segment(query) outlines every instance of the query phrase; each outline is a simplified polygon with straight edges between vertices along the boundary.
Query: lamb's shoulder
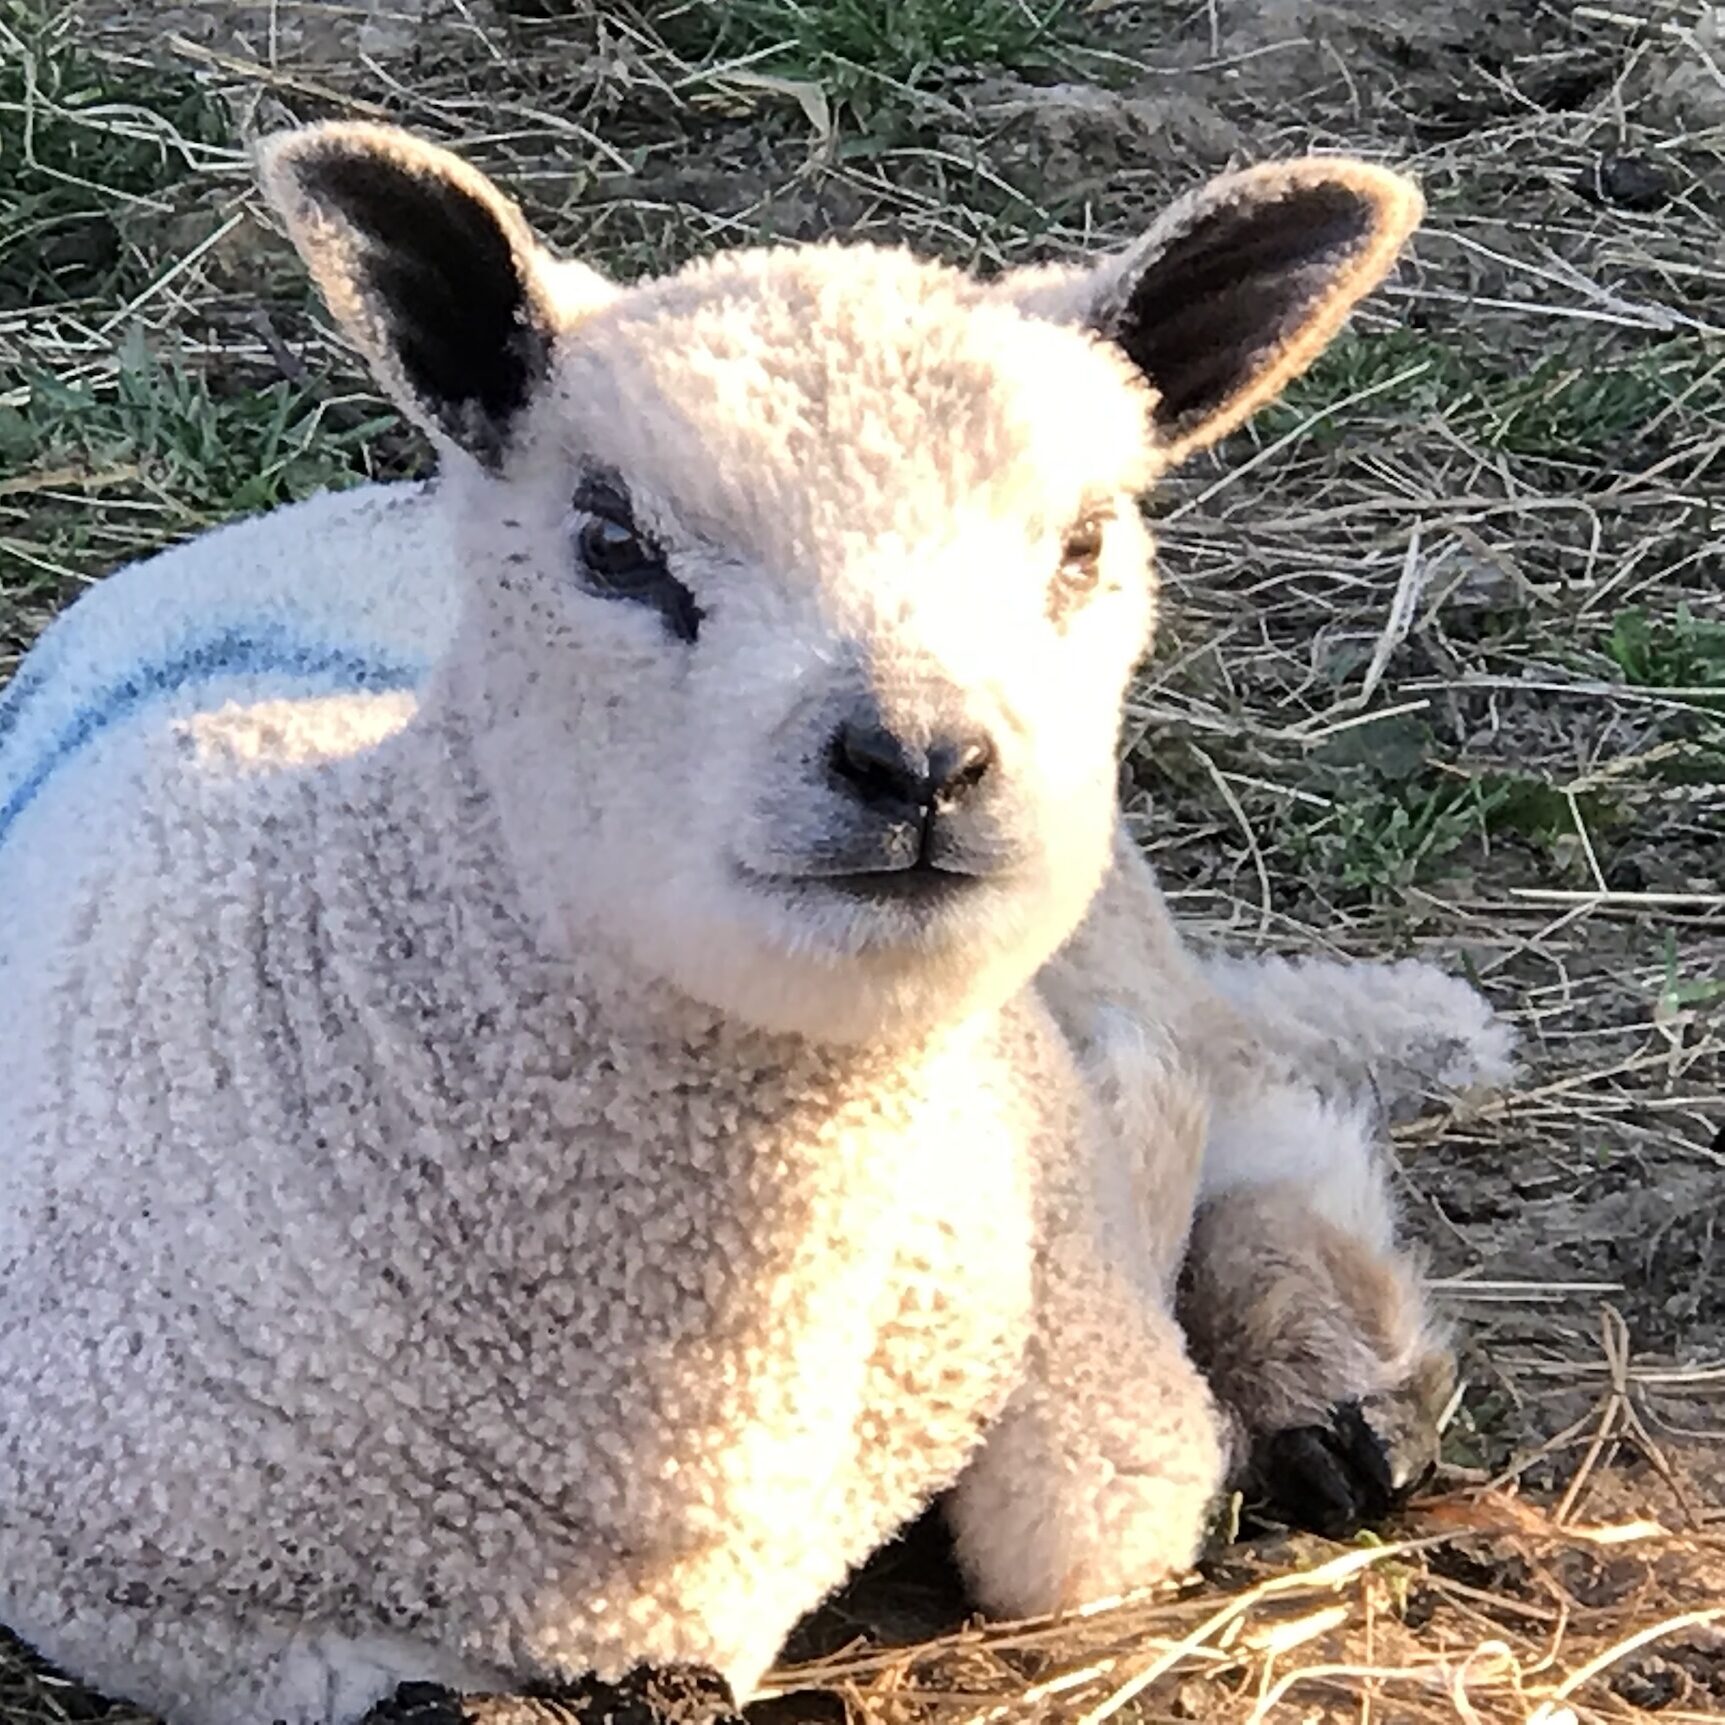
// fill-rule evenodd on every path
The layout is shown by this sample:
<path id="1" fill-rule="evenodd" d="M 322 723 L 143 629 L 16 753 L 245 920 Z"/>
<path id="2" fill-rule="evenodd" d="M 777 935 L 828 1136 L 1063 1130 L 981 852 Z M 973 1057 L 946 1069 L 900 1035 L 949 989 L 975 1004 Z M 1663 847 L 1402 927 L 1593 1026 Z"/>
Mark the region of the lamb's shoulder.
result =
<path id="1" fill-rule="evenodd" d="M 6 1002 L 17 1011 L 10 1035 L 12 1048 L 48 1045 L 58 1033 L 46 1021 L 61 1008 L 95 1008 L 84 1019 L 92 1028 L 102 1009 L 125 1003 L 86 1001 L 86 992 L 132 991 L 136 1005 L 169 1012 L 164 1034 L 196 1003 L 169 951 L 178 937 L 210 948 L 224 933 L 223 903 L 255 893 L 273 851 L 306 810 L 306 779 L 321 763 L 354 755 L 398 730 L 414 708 L 411 692 L 355 692 L 311 698 L 259 698 L 245 677 L 168 692 L 88 732 L 27 775 L 18 766 L 26 744 L 8 737 L 4 765 L 17 784 L 15 819 L 0 836 L 0 890 L 12 912 L 0 927 L 0 968 L 7 976 Z"/>
<path id="2" fill-rule="evenodd" d="M 303 699 L 229 700 L 201 712 L 194 697 L 147 707 L 64 761 L 0 843 L 0 891 L 11 912 L 0 929 L 1 1025 L 14 1075 L 0 1117 L 14 1170 L 37 1139 L 24 1115 L 45 1107 L 57 1121 L 66 1170 L 108 1140 L 85 1113 L 152 1091 L 163 1109 L 175 1088 L 195 1090 L 209 1076 L 192 1068 L 223 1061 L 225 1045 L 241 1041 L 257 1020 L 250 999 L 266 979 L 262 952 L 273 882 L 306 877 L 303 851 L 325 835 L 311 787 L 326 764 L 361 753 L 399 729 L 413 710 L 412 693 L 354 693 Z M 307 930 L 278 925 L 273 938 L 308 945 Z"/>
<path id="3" fill-rule="evenodd" d="M 82 753 L 135 714 L 179 705 L 181 712 L 222 699 L 237 685 L 291 692 L 414 681 L 448 641 L 456 606 L 450 538 L 441 495 L 434 487 L 411 483 L 363 485 L 346 491 L 324 492 L 258 516 L 239 519 L 121 567 L 88 589 L 44 630 L 0 698 L 0 785 L 7 789 L 68 753 Z"/>

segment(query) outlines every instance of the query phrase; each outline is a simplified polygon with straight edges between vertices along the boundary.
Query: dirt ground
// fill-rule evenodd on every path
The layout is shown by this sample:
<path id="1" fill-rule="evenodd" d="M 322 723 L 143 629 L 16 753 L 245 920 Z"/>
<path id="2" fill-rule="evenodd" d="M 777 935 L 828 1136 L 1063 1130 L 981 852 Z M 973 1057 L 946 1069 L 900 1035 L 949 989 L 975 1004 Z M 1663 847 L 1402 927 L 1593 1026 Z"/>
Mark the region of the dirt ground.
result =
<path id="1" fill-rule="evenodd" d="M 1290 398 L 1156 500 L 1171 621 L 1136 691 L 1122 784 L 1134 823 L 1193 926 L 1236 945 L 1438 957 L 1475 977 L 1523 1035 L 1524 1074 L 1510 1095 L 1431 1112 L 1396 1131 L 1409 1215 L 1461 1330 L 1464 1379 L 1437 1488 L 1376 1546 L 1258 1540 L 1221 1557 L 1205 1585 L 1060 1627 L 966 1632 L 908 1651 L 882 1648 L 963 1616 L 926 1529 L 808 1633 L 802 1676 L 868 1718 L 1518 1720 L 1725 1717 L 1725 333 L 1725 8 L 1636 0 L 1584 4 L 1282 0 L 1073 5 L 1041 32 L 1008 0 L 970 37 L 922 29 L 940 5 L 819 8 L 448 0 L 82 6 L 72 34 L 30 36 L 6 0 L 0 50 L 41 62 L 0 104 L 60 116 L 79 191 L 0 169 L 40 236 L 27 256 L 0 237 L 0 676 L 58 603 L 137 549 L 339 476 L 412 470 L 424 452 L 378 411 L 249 201 L 239 136 L 290 117 L 387 115 L 460 145 L 514 188 L 550 237 L 629 274 L 742 240 L 888 236 L 981 267 L 1101 248 L 1208 171 L 1306 149 L 1350 149 L 1411 168 L 1432 206 L 1412 261 Z M 0 1722 L 98 1718 L 97 1703 L 0 1659 Z M 266 488 L 221 463 L 261 447 L 246 399 L 284 390 Z M 157 378 L 145 435 L 133 400 L 162 354 L 199 381 L 165 408 Z M 42 70 L 73 54 L 101 101 Z M 776 1704 L 780 1719 L 818 1716 L 807 1698 Z"/>

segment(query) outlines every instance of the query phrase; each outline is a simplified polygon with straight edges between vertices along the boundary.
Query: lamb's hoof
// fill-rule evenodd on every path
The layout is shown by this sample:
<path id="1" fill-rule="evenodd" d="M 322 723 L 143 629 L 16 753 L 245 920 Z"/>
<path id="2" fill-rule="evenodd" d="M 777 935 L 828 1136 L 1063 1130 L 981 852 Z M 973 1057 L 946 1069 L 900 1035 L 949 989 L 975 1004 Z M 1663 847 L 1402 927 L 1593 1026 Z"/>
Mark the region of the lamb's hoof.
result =
<path id="1" fill-rule="evenodd" d="M 394 1696 L 373 1708 L 361 1725 L 744 1725 L 728 1685 L 716 1672 L 696 1667 L 642 1667 L 611 1683 L 587 1676 L 562 1685 L 533 1685 L 514 1695 L 461 1695 L 435 1684 L 411 1683 L 399 1686 Z"/>
<path id="2" fill-rule="evenodd" d="M 1269 1434 L 1260 1442 L 1252 1469 L 1256 1493 L 1278 1519 L 1333 1539 L 1347 1538 L 1366 1525 L 1382 1520 L 1428 1477 L 1437 1460 L 1437 1425 L 1399 1396 L 1341 1403 L 1332 1409 L 1327 1423 L 1290 1428 Z"/>
<path id="3" fill-rule="evenodd" d="M 461 1696 L 454 1691 L 433 1683 L 412 1682 L 399 1685 L 393 1695 L 372 1707 L 360 1725 L 466 1725 L 472 1717 Z"/>

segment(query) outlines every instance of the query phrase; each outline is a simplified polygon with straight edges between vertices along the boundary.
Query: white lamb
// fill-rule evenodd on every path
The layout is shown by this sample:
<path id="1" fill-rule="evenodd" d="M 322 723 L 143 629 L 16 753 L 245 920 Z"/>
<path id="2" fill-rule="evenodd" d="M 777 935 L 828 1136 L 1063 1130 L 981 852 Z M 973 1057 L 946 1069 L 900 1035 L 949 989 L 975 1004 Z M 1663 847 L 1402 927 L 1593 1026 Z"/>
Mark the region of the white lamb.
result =
<path id="1" fill-rule="evenodd" d="M 1245 1477 L 1324 1527 L 1379 1513 L 1426 1451 L 1447 1368 L 1372 1150 L 1378 1101 L 1502 1073 L 1506 1041 L 1474 993 L 1426 968 L 1201 964 L 1183 948 L 1112 801 L 1121 698 L 1154 622 L 1150 545 L 1133 500 L 1171 463 L 1237 424 L 1312 358 L 1389 266 L 1420 211 L 1406 182 L 1355 161 L 1313 159 L 1224 179 L 1180 203 L 1122 256 L 980 282 L 898 252 L 839 245 L 737 253 L 628 289 L 547 254 L 498 191 L 457 159 L 389 130 L 331 125 L 269 142 L 265 185 L 346 330 L 445 457 L 439 481 L 324 496 L 122 571 L 70 610 L 25 662 L 0 716 L 0 1617 L 75 1674 L 193 1725 L 347 1725 L 403 1679 L 489 1687 L 653 1664 L 712 1666 L 746 1697 L 796 1619 L 940 1492 L 979 1604 L 1028 1614 L 1115 1594 L 1191 1563 L 1221 1487 Z"/>

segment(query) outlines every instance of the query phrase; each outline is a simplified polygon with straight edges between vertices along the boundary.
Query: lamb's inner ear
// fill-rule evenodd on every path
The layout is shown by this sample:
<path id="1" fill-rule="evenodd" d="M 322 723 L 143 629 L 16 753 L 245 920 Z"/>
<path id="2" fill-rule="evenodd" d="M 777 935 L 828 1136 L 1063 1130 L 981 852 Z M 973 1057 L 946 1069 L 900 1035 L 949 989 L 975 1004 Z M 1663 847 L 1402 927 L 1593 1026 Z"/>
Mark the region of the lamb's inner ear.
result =
<path id="1" fill-rule="evenodd" d="M 1157 427 L 1171 461 L 1217 440 L 1278 394 L 1325 349 L 1357 301 L 1381 281 L 1424 211 L 1420 195 L 1410 182 L 1385 170 L 1352 160 L 1308 159 L 1221 178 L 1176 205 L 1133 248 L 1087 272 L 1026 272 L 1018 297 L 1027 310 L 1086 321 L 1120 345 L 1158 392 Z"/>
<path id="2" fill-rule="evenodd" d="M 335 314 L 399 404 L 421 423 L 494 468 L 501 460 L 513 426 L 547 371 L 555 323 L 536 264 L 537 244 L 519 212 L 477 171 L 447 153 L 389 129 L 340 125 L 310 128 L 268 141 L 261 152 L 264 184 Z"/>

